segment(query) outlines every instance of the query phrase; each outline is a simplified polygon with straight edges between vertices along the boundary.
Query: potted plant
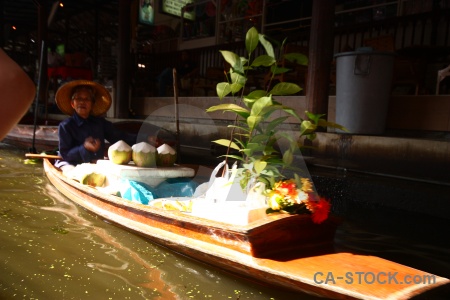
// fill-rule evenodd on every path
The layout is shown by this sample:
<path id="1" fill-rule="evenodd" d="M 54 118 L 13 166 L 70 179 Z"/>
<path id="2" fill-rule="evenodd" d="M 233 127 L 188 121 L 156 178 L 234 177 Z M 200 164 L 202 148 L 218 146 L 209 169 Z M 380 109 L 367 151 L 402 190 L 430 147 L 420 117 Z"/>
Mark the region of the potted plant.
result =
<path id="1" fill-rule="evenodd" d="M 231 135 L 230 139 L 220 139 L 213 142 L 226 147 L 230 150 L 234 150 L 237 154 L 227 151 L 226 159 L 233 159 L 239 161 L 239 167 L 235 170 L 236 176 L 242 189 L 247 193 L 253 188 L 259 188 L 267 202 L 267 213 L 282 212 L 294 214 L 312 214 L 314 222 L 319 223 L 327 218 L 330 207 L 330 203 L 313 192 L 312 184 L 310 180 L 300 175 L 302 171 L 292 165 L 295 156 L 303 147 L 303 139 L 313 140 L 316 136 L 315 132 L 319 128 L 333 127 L 345 130 L 342 126 L 327 121 L 323 115 L 304 112 L 307 118 L 303 119 L 295 110 L 276 101 L 275 96 L 293 95 L 302 89 L 295 83 L 281 82 L 266 90 L 254 90 L 245 95 L 244 90 L 247 80 L 247 74 L 251 69 L 263 67 L 270 68 L 272 76 L 289 71 L 278 66 L 281 55 L 285 55 L 284 59 L 301 64 L 307 64 L 307 57 L 299 53 L 289 53 L 276 56 L 274 48 L 271 42 L 253 27 L 246 33 L 245 44 L 248 57 L 242 57 L 230 51 L 221 51 L 222 56 L 230 66 L 228 82 L 218 83 L 216 89 L 220 100 L 227 96 L 233 96 L 233 102 L 219 104 L 208 108 L 206 112 L 225 111 L 234 113 L 236 118 L 234 124 L 230 125 Z M 300 126 L 296 136 L 280 130 L 281 125 L 286 122 L 288 118 L 294 118 L 298 120 Z M 259 43 L 265 50 L 266 54 L 252 57 Z M 276 146 L 282 141 L 288 145 L 284 151 L 280 151 Z M 287 40 L 280 44 L 282 50 Z"/>

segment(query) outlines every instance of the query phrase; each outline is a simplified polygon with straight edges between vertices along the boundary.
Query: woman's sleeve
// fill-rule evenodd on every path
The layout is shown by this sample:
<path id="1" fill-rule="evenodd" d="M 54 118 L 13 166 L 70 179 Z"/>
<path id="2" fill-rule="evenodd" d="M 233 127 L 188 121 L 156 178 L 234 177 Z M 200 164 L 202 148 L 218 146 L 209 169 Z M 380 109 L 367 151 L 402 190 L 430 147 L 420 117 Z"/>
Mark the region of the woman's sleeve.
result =
<path id="1" fill-rule="evenodd" d="M 59 138 L 59 151 L 64 161 L 75 164 L 82 162 L 91 162 L 90 156 L 90 152 L 84 148 L 84 143 L 78 144 L 72 135 L 69 127 L 67 123 L 61 122 L 59 126 L 58 134 Z"/>

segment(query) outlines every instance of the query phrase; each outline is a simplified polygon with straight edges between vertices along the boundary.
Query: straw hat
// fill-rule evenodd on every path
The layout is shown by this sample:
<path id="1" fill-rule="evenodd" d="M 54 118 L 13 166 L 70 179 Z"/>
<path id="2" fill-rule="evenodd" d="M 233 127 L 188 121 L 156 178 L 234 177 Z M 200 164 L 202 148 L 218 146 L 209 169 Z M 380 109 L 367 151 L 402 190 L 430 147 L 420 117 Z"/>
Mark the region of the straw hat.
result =
<path id="1" fill-rule="evenodd" d="M 110 94 L 106 88 L 99 84 L 95 82 L 86 80 L 75 80 L 67 83 L 60 87 L 57 92 L 55 96 L 56 103 L 59 109 L 64 113 L 71 116 L 75 112 L 71 105 L 71 99 L 74 89 L 79 86 L 89 86 L 93 88 L 95 96 L 95 101 L 92 107 L 91 115 L 96 116 L 102 115 L 106 113 L 110 107 L 112 102 Z"/>

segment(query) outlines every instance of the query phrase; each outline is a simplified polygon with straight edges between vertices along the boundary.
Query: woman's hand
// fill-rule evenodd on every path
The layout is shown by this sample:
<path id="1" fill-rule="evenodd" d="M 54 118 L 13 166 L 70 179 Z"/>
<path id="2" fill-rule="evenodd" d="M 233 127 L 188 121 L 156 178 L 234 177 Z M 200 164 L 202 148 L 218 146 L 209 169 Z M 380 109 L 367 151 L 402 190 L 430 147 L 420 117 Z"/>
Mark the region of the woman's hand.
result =
<path id="1" fill-rule="evenodd" d="M 100 149 L 101 143 L 99 139 L 95 139 L 92 137 L 87 137 L 83 145 L 85 149 L 91 152 L 96 152 Z"/>

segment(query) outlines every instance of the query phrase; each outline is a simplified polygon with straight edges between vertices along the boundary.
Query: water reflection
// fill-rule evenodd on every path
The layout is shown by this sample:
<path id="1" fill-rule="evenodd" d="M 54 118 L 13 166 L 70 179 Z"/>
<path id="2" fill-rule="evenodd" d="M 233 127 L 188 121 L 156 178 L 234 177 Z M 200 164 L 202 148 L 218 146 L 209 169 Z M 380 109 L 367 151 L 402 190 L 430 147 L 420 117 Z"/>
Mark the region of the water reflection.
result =
<path id="1" fill-rule="evenodd" d="M 0 254 L 2 258 L 0 289 L 0 299 L 319 299 L 310 295 L 286 292 L 258 285 L 227 274 L 210 266 L 186 258 L 99 218 L 76 205 L 60 194 L 45 178 L 41 164 L 31 165 L 23 165 L 24 153 L 0 143 Z"/>
<path id="2" fill-rule="evenodd" d="M 45 186 L 46 193 L 55 199 L 54 206 L 40 208 L 47 210 L 62 213 L 66 218 L 65 222 L 67 229 L 65 227 L 63 233 L 70 232 L 79 233 L 83 239 L 87 240 L 96 248 L 100 248 L 108 262 L 87 262 L 86 266 L 98 271 L 117 278 L 118 282 L 123 282 L 132 289 L 139 290 L 144 299 L 153 298 L 156 296 L 166 299 L 175 299 L 175 294 L 170 290 L 170 286 L 164 282 L 161 277 L 161 273 L 157 266 L 162 264 L 166 256 L 165 253 L 159 252 L 156 249 L 152 249 L 152 256 L 156 261 L 157 265 L 153 265 L 145 260 L 133 249 L 122 244 L 103 228 L 95 226 L 93 223 L 81 216 L 79 209 L 74 203 L 59 194 L 48 182 Z M 145 281 L 142 283 L 136 284 L 126 277 L 129 271 L 130 261 L 141 266 L 143 272 L 142 277 Z"/>

